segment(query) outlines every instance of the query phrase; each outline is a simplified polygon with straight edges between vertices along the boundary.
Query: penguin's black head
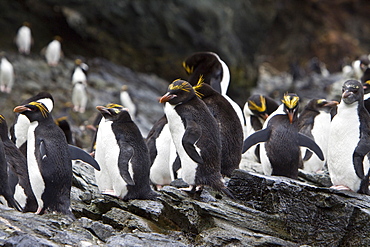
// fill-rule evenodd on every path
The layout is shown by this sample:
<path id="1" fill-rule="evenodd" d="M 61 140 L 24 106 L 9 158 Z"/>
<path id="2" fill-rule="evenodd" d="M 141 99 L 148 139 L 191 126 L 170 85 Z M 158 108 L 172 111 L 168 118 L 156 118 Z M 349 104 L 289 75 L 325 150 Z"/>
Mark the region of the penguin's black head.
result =
<path id="1" fill-rule="evenodd" d="M 28 103 L 28 104 L 15 107 L 13 111 L 24 115 L 30 120 L 30 122 L 36 121 L 40 121 L 49 117 L 50 116 L 48 108 L 42 103 L 40 102 L 34 102 L 35 101 Z"/>
<path id="2" fill-rule="evenodd" d="M 290 94 L 285 94 L 283 99 L 282 101 L 284 105 L 284 110 L 287 114 L 289 118 L 290 123 L 293 123 L 293 120 L 297 118 L 298 112 L 299 98 L 296 94 L 292 93 L 288 93 Z"/>
<path id="3" fill-rule="evenodd" d="M 120 118 L 124 118 L 124 120 L 128 121 L 132 121 L 129 113 L 127 108 L 125 108 L 121 105 L 117 104 L 109 104 L 105 106 L 96 106 L 96 109 L 100 111 L 100 112 L 106 120 L 112 121 L 116 120 Z"/>
<path id="4" fill-rule="evenodd" d="M 265 96 L 261 95 L 253 95 L 249 97 L 248 102 L 248 107 L 254 115 L 265 120 L 266 120 L 269 115 L 267 112 L 267 107 L 266 100 Z"/>
<path id="5" fill-rule="evenodd" d="M 364 90 L 362 85 L 359 81 L 355 80 L 348 80 L 343 84 L 342 91 L 342 98 L 343 102 L 347 104 L 351 104 L 357 101 L 362 102 L 363 100 L 364 94 Z"/>
<path id="6" fill-rule="evenodd" d="M 337 101 L 328 101 L 325 99 L 311 99 L 308 103 L 307 102 L 306 109 L 310 109 L 309 110 L 318 112 L 323 111 L 328 113 L 339 104 Z"/>
<path id="7" fill-rule="evenodd" d="M 169 85 L 167 93 L 160 98 L 159 102 L 162 103 L 167 102 L 171 104 L 172 105 L 176 105 L 184 103 L 195 97 L 195 92 L 189 82 L 182 80 L 178 79 L 173 82 Z"/>

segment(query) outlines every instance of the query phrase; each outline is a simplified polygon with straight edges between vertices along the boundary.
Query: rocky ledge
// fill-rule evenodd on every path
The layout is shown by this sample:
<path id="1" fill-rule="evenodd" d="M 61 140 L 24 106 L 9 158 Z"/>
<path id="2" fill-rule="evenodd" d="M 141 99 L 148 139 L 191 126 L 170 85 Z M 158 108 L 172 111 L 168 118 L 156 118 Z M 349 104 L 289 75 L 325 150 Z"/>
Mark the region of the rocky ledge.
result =
<path id="1" fill-rule="evenodd" d="M 328 183 L 328 175 L 309 175 L 301 173 L 299 181 L 286 178 L 266 176 L 243 170 L 235 170 L 232 177 L 228 182 L 228 188 L 232 190 L 236 198 L 231 199 L 207 188 L 201 193 L 192 195 L 173 186 L 166 186 L 159 193 L 158 200 L 132 200 L 127 202 L 108 196 L 101 196 L 94 181 L 93 168 L 83 163 L 73 164 L 74 178 L 71 196 L 73 212 L 77 219 L 73 220 L 66 216 L 54 214 L 38 215 L 31 213 L 22 213 L 0 205 L 0 244 L 4 246 L 39 246 L 243 246 L 370 246 L 370 197 L 351 192 L 338 192 L 318 184 Z"/>

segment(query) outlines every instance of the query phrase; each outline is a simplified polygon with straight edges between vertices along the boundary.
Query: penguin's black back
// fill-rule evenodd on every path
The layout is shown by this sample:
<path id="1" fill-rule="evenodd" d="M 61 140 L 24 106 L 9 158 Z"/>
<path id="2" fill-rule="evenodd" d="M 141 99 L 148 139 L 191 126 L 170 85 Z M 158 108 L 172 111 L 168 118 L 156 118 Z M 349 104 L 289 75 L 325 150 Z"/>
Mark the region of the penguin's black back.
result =
<path id="1" fill-rule="evenodd" d="M 298 125 L 296 121 L 291 124 L 288 119 L 286 115 L 276 115 L 270 119 L 267 128 L 271 128 L 271 134 L 269 140 L 265 144 L 266 152 L 272 166 L 272 175 L 280 176 L 284 176 L 292 178 L 297 178 L 298 174 L 298 167 L 302 167 L 302 161 L 301 157 L 299 144 L 298 139 Z"/>
<path id="2" fill-rule="evenodd" d="M 116 137 L 116 139 L 121 138 L 126 142 L 133 148 L 134 152 L 133 156 L 130 161 L 132 164 L 132 168 L 134 173 L 133 178 L 135 185 L 128 185 L 128 192 L 124 199 L 125 200 L 134 199 L 152 199 L 156 197 L 156 193 L 151 189 L 150 184 L 149 178 L 150 168 L 150 161 L 149 152 L 146 144 L 137 125 L 132 121 L 128 112 L 123 110 L 120 114 L 118 119 L 114 120 L 112 124 L 112 129 Z"/>
<path id="3" fill-rule="evenodd" d="M 40 142 L 43 141 L 47 149 L 47 157 L 42 161 L 41 171 L 45 184 L 45 190 L 42 196 L 42 200 L 44 201 L 44 208 L 47 210 L 61 212 L 70 216 L 71 213 L 69 209 L 70 205 L 70 195 L 72 179 L 72 166 L 67 143 L 66 138 L 63 132 L 54 122 L 51 116 L 40 123 L 35 130 L 36 141 L 36 147 L 40 147 Z M 42 160 L 41 154 L 39 148 L 36 148 L 35 152 L 38 161 Z"/>
<path id="4" fill-rule="evenodd" d="M 166 115 L 164 115 L 155 123 L 149 132 L 147 137 L 146 139 L 146 143 L 149 151 L 150 159 L 150 163 L 153 164 L 154 160 L 157 155 L 156 145 L 155 147 L 156 140 L 162 131 L 164 126 L 168 123 Z"/>
<path id="5" fill-rule="evenodd" d="M 222 146 L 221 157 L 221 174 L 230 177 L 233 170 L 238 169 L 241 158 L 243 141 L 243 130 L 238 116 L 230 103 L 220 94 L 213 89 L 208 84 L 203 84 L 196 87 L 196 91 L 203 95 L 201 98 L 205 102 L 211 113 L 215 118 L 220 130 L 221 146 Z"/>

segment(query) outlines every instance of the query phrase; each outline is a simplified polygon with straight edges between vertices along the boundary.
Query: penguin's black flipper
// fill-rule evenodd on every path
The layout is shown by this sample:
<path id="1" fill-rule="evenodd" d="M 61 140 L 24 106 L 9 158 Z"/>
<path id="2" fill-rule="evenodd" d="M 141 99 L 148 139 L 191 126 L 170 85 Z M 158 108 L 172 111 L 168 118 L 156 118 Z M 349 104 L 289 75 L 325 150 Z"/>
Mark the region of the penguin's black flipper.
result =
<path id="1" fill-rule="evenodd" d="M 313 153 L 309 150 L 307 149 L 305 153 L 305 155 L 303 159 L 303 161 L 307 161 L 311 158 Z"/>
<path id="2" fill-rule="evenodd" d="M 199 139 L 201 135 L 201 128 L 193 121 L 188 121 L 187 124 L 185 132 L 182 139 L 182 144 L 186 152 L 192 160 L 200 164 L 203 164 L 204 162 L 202 158 L 196 150 L 194 145 Z"/>
<path id="3" fill-rule="evenodd" d="M 243 145 L 242 153 L 245 153 L 249 148 L 258 143 L 262 142 L 266 142 L 269 138 L 271 133 L 271 129 L 269 128 L 265 128 L 254 133 L 248 137 L 247 138 L 244 142 Z"/>
<path id="4" fill-rule="evenodd" d="M 306 147 L 312 150 L 319 158 L 319 159 L 323 161 L 324 160 L 324 156 L 320 147 L 310 138 L 300 133 L 298 133 L 298 140 L 299 146 L 301 146 Z"/>
<path id="5" fill-rule="evenodd" d="M 75 146 L 68 144 L 71 161 L 72 160 L 80 160 L 91 165 L 92 166 L 97 170 L 100 171 L 100 167 L 96 160 L 88 153 L 85 151 Z"/>
<path id="6" fill-rule="evenodd" d="M 135 183 L 132 178 L 129 172 L 129 162 L 132 157 L 134 154 L 134 150 L 132 146 L 122 140 L 120 140 L 119 143 L 120 151 L 118 159 L 118 166 L 120 173 L 121 176 L 128 185 L 135 185 Z"/>
<path id="7" fill-rule="evenodd" d="M 370 144 L 367 143 L 367 142 L 360 140 L 360 141 L 358 144 L 358 145 L 354 151 L 353 156 L 353 161 L 354 167 L 356 174 L 360 179 L 364 179 L 365 175 L 364 173 L 363 160 L 365 156 L 370 150 Z"/>

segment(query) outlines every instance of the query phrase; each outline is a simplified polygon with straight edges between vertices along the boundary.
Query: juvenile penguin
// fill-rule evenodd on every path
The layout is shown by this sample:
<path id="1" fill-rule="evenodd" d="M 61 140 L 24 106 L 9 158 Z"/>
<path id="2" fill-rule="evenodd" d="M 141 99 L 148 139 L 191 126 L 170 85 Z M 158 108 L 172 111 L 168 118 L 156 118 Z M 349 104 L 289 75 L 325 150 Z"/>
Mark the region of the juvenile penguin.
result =
<path id="1" fill-rule="evenodd" d="M 120 198 L 124 200 L 135 199 L 155 199 L 156 193 L 151 189 L 149 181 L 150 164 L 149 153 L 146 145 L 140 131 L 136 125 L 132 120 L 126 108 L 117 104 L 110 104 L 105 107 L 101 106 L 95 107 L 99 110 L 103 117 L 98 129 L 97 134 L 95 156 L 101 167 L 101 171 L 96 171 L 95 174 L 97 183 L 102 193 L 112 195 Z"/>
<path id="2" fill-rule="evenodd" d="M 195 53 L 186 59 L 182 64 L 189 76 L 188 82 L 192 85 L 195 86 L 198 82 L 201 76 L 204 78 L 204 83 L 208 84 L 218 92 L 229 101 L 232 106 L 237 114 L 243 127 L 245 121 L 242 110 L 239 105 L 235 102 L 227 95 L 227 91 L 229 86 L 230 80 L 230 72 L 228 67 L 224 61 L 215 53 L 211 52 L 199 52 Z"/>
<path id="3" fill-rule="evenodd" d="M 164 108 L 171 134 L 174 143 L 181 162 L 181 177 L 190 187 L 192 192 L 202 188 L 202 186 L 207 185 L 217 190 L 222 191 L 229 196 L 233 197 L 230 191 L 224 185 L 221 174 L 221 145 L 219 129 L 215 120 L 205 103 L 197 97 L 190 83 L 183 80 L 176 80 L 169 85 L 167 93 L 161 97 L 160 103 L 166 103 Z"/>
<path id="4" fill-rule="evenodd" d="M 150 179 L 153 184 L 156 185 L 157 190 L 159 190 L 165 185 L 169 185 L 173 180 L 177 178 L 176 162 L 180 162 L 177 155 L 176 148 L 173 143 L 167 120 L 166 115 L 164 115 L 154 124 L 151 130 L 150 130 L 146 139 L 146 143 L 148 147 L 150 158 L 151 163 L 150 174 Z"/>
<path id="5" fill-rule="evenodd" d="M 29 55 L 32 42 L 32 37 L 31 32 L 30 25 L 28 22 L 24 22 L 22 26 L 18 29 L 17 34 L 15 40 L 16 45 L 20 54 L 22 54 Z"/>
<path id="6" fill-rule="evenodd" d="M 327 163 L 330 176 L 333 185 L 332 188 L 342 190 L 351 190 L 358 193 L 369 194 L 369 161 L 366 155 L 370 150 L 370 115 L 364 107 L 364 91 L 360 82 L 355 80 L 348 80 L 343 84 L 342 93 L 342 97 L 336 113 L 331 123 L 328 144 L 328 152 Z"/>
<path id="7" fill-rule="evenodd" d="M 50 42 L 47 46 L 45 52 L 45 57 L 48 65 L 53 67 L 57 66 L 62 55 L 61 42 L 61 37 L 59 36 L 55 36 L 53 41 Z"/>
<path id="8" fill-rule="evenodd" d="M 0 72 L 0 90 L 1 92 L 10 93 L 12 89 L 14 82 L 14 69 L 12 64 L 3 56 L 1 59 Z"/>
<path id="9" fill-rule="evenodd" d="M 132 100 L 128 90 L 128 86 L 127 85 L 123 85 L 121 88 L 120 95 L 120 101 L 123 106 L 127 108 L 128 108 L 130 114 L 132 119 L 134 120 L 136 116 L 137 111 L 136 110 L 136 106 Z"/>
<path id="10" fill-rule="evenodd" d="M 9 138 L 8 131 L 8 127 L 5 119 L 3 115 L 0 115 L 0 138 L 4 145 L 5 155 L 8 167 L 9 179 L 9 185 L 12 192 L 12 197 L 14 194 L 14 199 L 18 202 L 23 209 L 24 212 L 37 212 L 37 202 L 34 194 L 31 187 L 27 167 L 27 161 L 25 157 L 15 145 Z"/>
<path id="11" fill-rule="evenodd" d="M 28 129 L 30 125 L 30 121 L 29 120 L 26 116 L 21 114 L 17 114 L 13 125 L 10 130 L 11 138 L 11 139 L 15 144 L 21 151 L 26 158 L 27 155 L 27 137 Z M 21 103 L 21 105 L 25 105 L 26 104 L 34 101 L 42 103 L 46 106 L 49 112 L 51 112 L 54 106 L 54 100 L 51 94 L 47 92 L 41 92 L 36 95 L 29 98 Z"/>
<path id="12" fill-rule="evenodd" d="M 300 147 L 301 146 L 307 147 L 315 152 L 322 161 L 324 159 L 322 151 L 312 139 L 298 132 L 298 113 L 299 97 L 295 94 L 285 94 L 282 103 L 274 113 L 269 116 L 264 125 L 263 129 L 258 131 L 251 135 L 244 141 L 243 152 L 244 152 L 257 143 L 261 143 L 261 162 L 264 174 L 269 175 L 283 176 L 295 179 L 298 177 L 298 168 L 302 166 L 302 161 Z"/>
<path id="13" fill-rule="evenodd" d="M 193 87 L 197 96 L 205 102 L 212 115 L 216 120 L 220 132 L 221 144 L 221 174 L 224 176 L 231 177 L 233 170 L 237 169 L 241 160 L 243 141 L 243 130 L 238 117 L 231 104 L 219 93 L 213 89 L 210 85 L 203 83 L 202 78 L 201 78 L 196 86 Z"/>
<path id="14" fill-rule="evenodd" d="M 330 128 L 331 120 L 333 116 L 335 109 L 338 104 L 338 101 L 328 101 L 324 99 L 311 99 L 304 108 L 299 116 L 298 124 L 300 133 L 312 138 L 321 149 L 326 159 L 327 151 L 328 139 Z M 312 152 L 306 149 L 302 149 L 303 165 L 303 170 L 310 172 L 321 172 L 327 159 L 321 160 L 316 156 L 312 156 Z"/>
<path id="15" fill-rule="evenodd" d="M 94 166 L 97 170 L 99 168 L 98 164 L 84 151 L 67 143 L 64 133 L 55 123 L 47 108 L 43 103 L 37 102 L 31 102 L 27 104 L 15 107 L 13 111 L 25 115 L 30 121 L 30 125 L 28 129 L 27 146 L 27 163 L 30 183 L 38 204 L 38 208 L 36 213 L 41 214 L 48 212 L 59 212 L 68 215 L 74 219 L 70 206 L 70 197 L 72 174 L 72 168 L 71 159 L 79 159 Z"/>

